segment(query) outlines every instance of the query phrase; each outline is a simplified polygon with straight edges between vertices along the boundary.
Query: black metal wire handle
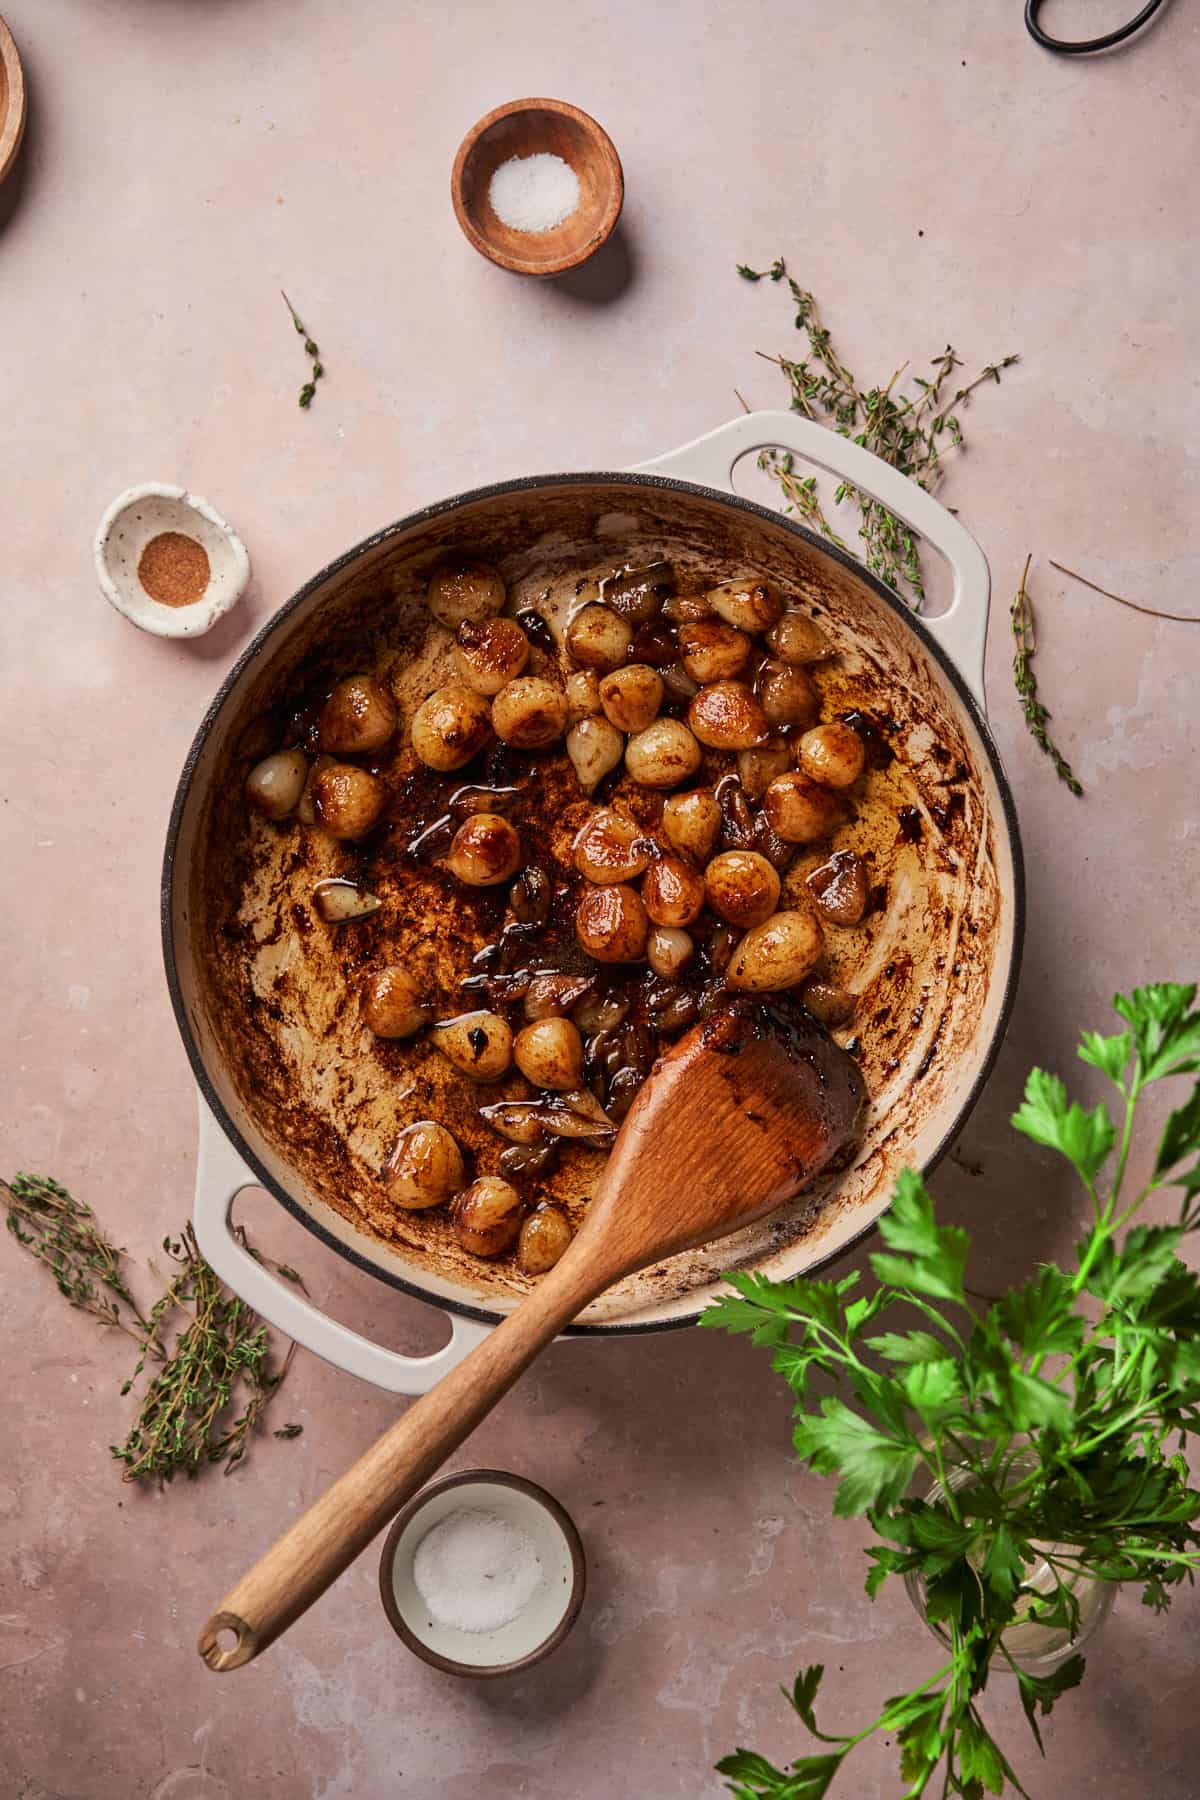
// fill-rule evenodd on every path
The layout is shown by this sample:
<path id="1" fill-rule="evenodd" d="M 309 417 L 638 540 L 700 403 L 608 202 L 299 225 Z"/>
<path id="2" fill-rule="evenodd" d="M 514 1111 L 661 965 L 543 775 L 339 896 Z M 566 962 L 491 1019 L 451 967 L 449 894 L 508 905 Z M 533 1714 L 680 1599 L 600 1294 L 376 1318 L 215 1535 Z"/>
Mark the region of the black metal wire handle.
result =
<path id="1" fill-rule="evenodd" d="M 1150 0 L 1134 18 L 1124 25 L 1104 35 L 1090 40 L 1066 41 L 1049 36 L 1040 25 L 1038 17 L 1045 0 L 1025 0 L 1025 25 L 1032 38 L 1043 48 L 1063 55 L 1081 55 L 1108 49 L 1126 40 L 1148 23 L 1163 4 L 1163 0 Z"/>

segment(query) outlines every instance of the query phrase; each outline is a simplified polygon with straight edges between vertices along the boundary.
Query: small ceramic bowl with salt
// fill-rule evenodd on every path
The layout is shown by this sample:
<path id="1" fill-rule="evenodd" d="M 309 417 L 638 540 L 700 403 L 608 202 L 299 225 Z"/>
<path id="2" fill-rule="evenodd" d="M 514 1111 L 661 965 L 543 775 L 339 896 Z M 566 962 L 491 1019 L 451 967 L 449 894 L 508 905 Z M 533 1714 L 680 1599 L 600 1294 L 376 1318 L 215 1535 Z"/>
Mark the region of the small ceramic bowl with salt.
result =
<path id="1" fill-rule="evenodd" d="M 543 98 L 512 101 L 481 118 L 462 141 L 453 166 L 451 185 L 455 214 L 466 237 L 481 254 L 508 271 L 538 277 L 559 276 L 585 263 L 609 238 L 623 209 L 624 187 L 622 164 L 608 135 L 594 119 L 569 103 Z"/>
<path id="2" fill-rule="evenodd" d="M 250 577 L 249 557 L 241 538 L 209 502 L 178 485 L 146 483 L 125 490 L 108 507 L 97 529 L 93 551 L 96 574 L 105 597 L 124 616 L 141 629 L 162 637 L 191 638 L 204 634 L 240 600 Z"/>
<path id="3" fill-rule="evenodd" d="M 586 1588 L 586 1563 L 577 1528 L 562 1506 L 544 1489 L 518 1476 L 497 1470 L 476 1469 L 442 1477 L 422 1490 L 397 1516 L 386 1538 L 380 1562 L 380 1593 L 387 1619 L 408 1648 L 431 1665 L 454 1675 L 479 1678 L 510 1674 L 533 1665 L 562 1644 L 580 1612 Z"/>

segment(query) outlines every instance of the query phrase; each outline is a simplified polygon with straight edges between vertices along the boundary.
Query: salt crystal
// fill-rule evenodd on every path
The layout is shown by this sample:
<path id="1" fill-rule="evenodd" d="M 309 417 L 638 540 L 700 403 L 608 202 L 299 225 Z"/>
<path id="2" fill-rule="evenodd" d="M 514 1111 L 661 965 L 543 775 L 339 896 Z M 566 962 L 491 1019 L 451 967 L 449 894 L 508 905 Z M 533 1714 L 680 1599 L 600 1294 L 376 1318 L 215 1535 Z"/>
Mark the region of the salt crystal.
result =
<path id="1" fill-rule="evenodd" d="M 413 1581 L 433 1621 L 445 1628 L 477 1633 L 495 1631 L 518 1618 L 543 1580 L 543 1568 L 532 1539 L 517 1524 L 481 1509 L 460 1509 L 445 1516 L 420 1540 L 413 1558 Z"/>
<path id="2" fill-rule="evenodd" d="M 498 218 L 511 229 L 534 234 L 547 232 L 558 226 L 576 210 L 580 197 L 579 180 L 567 161 L 552 153 L 537 153 L 526 157 L 512 157 L 495 169 L 489 185 L 489 201 Z"/>

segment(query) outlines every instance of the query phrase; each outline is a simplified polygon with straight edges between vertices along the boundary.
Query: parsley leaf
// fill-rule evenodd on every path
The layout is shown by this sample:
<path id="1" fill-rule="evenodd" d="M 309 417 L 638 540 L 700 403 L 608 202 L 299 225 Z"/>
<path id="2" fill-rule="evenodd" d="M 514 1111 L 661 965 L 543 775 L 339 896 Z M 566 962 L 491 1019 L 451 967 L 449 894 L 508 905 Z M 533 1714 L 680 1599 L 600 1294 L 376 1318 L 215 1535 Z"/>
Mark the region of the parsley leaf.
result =
<path id="1" fill-rule="evenodd" d="M 1018 1665 L 1016 1672 L 1022 1704 L 1039 1749 L 1044 1755 L 1044 1747 L 1037 1719 L 1038 1710 L 1044 1716 L 1049 1715 L 1056 1700 L 1064 1693 L 1079 1685 L 1085 1671 L 1085 1660 L 1076 1654 L 1068 1659 L 1047 1675 L 1037 1677 Z"/>
<path id="2" fill-rule="evenodd" d="M 899 1176 L 891 1210 L 880 1219 L 879 1232 L 892 1251 L 903 1254 L 874 1253 L 870 1260 L 878 1280 L 899 1288 L 964 1305 L 963 1278 L 969 1245 L 966 1233 L 957 1227 L 936 1225 L 932 1203 L 921 1177 L 910 1169 Z"/>
<path id="3" fill-rule="evenodd" d="M 1143 1081 L 1152 1081 L 1174 1074 L 1200 1072 L 1200 1014 L 1193 1010 L 1197 989 L 1195 984 L 1187 985 L 1165 983 L 1133 990 L 1130 996 L 1114 996 L 1114 1009 L 1131 1024 Z"/>
<path id="4" fill-rule="evenodd" d="M 823 1397 L 818 1415 L 804 1414 L 794 1424 L 794 1442 L 797 1454 L 819 1472 L 842 1474 L 832 1505 L 836 1515 L 843 1517 L 863 1513 L 878 1503 L 893 1504 L 906 1487 L 918 1462 L 918 1449 L 913 1439 L 899 1440 L 877 1429 L 835 1396 Z"/>
<path id="5" fill-rule="evenodd" d="M 1133 1047 L 1132 1033 L 1127 1032 L 1107 1037 L 1091 1031 L 1083 1033 L 1078 1055 L 1080 1060 L 1099 1069 L 1116 1085 L 1121 1086 Z"/>
<path id="6" fill-rule="evenodd" d="M 824 1673 L 824 1664 L 815 1664 L 807 1667 L 797 1674 L 791 1689 L 783 1689 L 785 1696 L 811 1733 L 826 1743 L 844 1744 L 846 1740 L 829 1735 L 819 1730 L 815 1717 L 815 1701 Z"/>
<path id="7" fill-rule="evenodd" d="M 978 1782 L 989 1793 L 999 1795 L 1003 1793 L 1006 1773 L 1004 1760 L 994 1742 L 971 1711 L 963 1715 L 959 1730 L 957 1743 L 959 1776 L 965 1782 Z"/>
<path id="8" fill-rule="evenodd" d="M 1023 1103 L 1012 1119 L 1013 1126 L 1038 1143 L 1057 1150 L 1071 1162 L 1086 1185 L 1091 1186 L 1113 1147 L 1116 1137 L 1115 1129 L 1105 1107 L 1100 1103 L 1089 1113 L 1077 1102 L 1068 1103 L 1065 1086 L 1059 1078 L 1035 1068 L 1028 1077 Z"/>
<path id="9" fill-rule="evenodd" d="M 822 1800 L 842 1760 L 842 1753 L 804 1758 L 793 1764 L 790 1771 L 786 1773 L 755 1753 L 739 1749 L 734 1755 L 722 1759 L 716 1766 L 718 1772 L 730 1778 L 733 1783 L 731 1790 L 738 1800 Z"/>
<path id="10" fill-rule="evenodd" d="M 992 1532 L 981 1570 L 982 1579 L 1004 1605 L 1010 1605 L 1014 1599 L 1025 1575 L 1025 1558 L 1009 1526 L 1001 1522 Z"/>
<path id="11" fill-rule="evenodd" d="M 927 1332 L 918 1330 L 903 1334 L 889 1333 L 867 1340 L 867 1347 L 893 1363 L 902 1364 L 913 1364 L 942 1361 L 949 1353 L 946 1344 Z"/>
<path id="12" fill-rule="evenodd" d="M 1026 1355 L 1041 1356 L 1054 1353 L 1071 1353 L 1080 1345 L 1087 1323 L 1075 1310 L 1075 1298 L 1071 1278 L 1054 1265 L 1043 1265 L 1036 1278 L 1002 1296 L 996 1304 L 997 1315 L 1004 1332 Z"/>
<path id="13" fill-rule="evenodd" d="M 922 1362 L 912 1366 L 903 1380 L 903 1390 L 910 1405 L 925 1425 L 932 1426 L 954 1410 L 962 1396 L 963 1385 L 958 1363 L 954 1359 L 946 1357 L 938 1361 Z"/>
<path id="14" fill-rule="evenodd" d="M 1164 1128 L 1155 1163 L 1154 1174 L 1156 1178 L 1164 1175 L 1186 1156 L 1200 1148 L 1200 1083 L 1197 1083 L 1185 1105 L 1172 1111 L 1169 1115 Z"/>

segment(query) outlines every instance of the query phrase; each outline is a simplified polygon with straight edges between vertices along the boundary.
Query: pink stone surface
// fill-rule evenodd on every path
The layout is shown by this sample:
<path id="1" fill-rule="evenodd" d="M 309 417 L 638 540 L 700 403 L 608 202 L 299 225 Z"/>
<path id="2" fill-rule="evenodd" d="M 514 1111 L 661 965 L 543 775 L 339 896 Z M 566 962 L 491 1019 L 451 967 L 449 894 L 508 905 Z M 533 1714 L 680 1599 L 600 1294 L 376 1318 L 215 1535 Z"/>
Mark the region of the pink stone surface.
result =
<path id="1" fill-rule="evenodd" d="M 497 476 L 632 463 L 709 430 L 737 408 L 784 403 L 782 379 L 752 352 L 792 348 L 785 296 L 737 282 L 732 264 L 785 253 L 861 372 L 879 378 L 952 342 L 975 363 L 1015 349 L 1022 363 L 969 409 L 970 447 L 943 490 L 984 544 L 995 574 L 990 713 L 1016 790 L 1028 857 L 1030 912 L 1024 976 L 1007 1049 L 937 1193 L 943 1212 L 975 1229 L 974 1282 L 988 1292 L 1069 1245 L 1081 1221 L 1075 1190 L 1005 1124 L 1032 1059 L 1067 1069 L 1079 1026 L 1103 1026 L 1114 987 L 1195 974 L 1197 632 L 1125 612 L 1054 575 L 1048 554 L 1172 611 L 1197 609 L 1196 212 L 1200 38 L 1193 9 L 1176 3 L 1134 48 L 1090 63 L 1049 59 L 1024 36 L 1019 7 L 612 0 L 606 8 L 510 0 L 444 6 L 308 0 L 8 0 L 31 91 L 23 165 L 0 197 L 4 487 L 0 851 L 5 989 L 0 1169 L 47 1169 L 89 1200 L 139 1257 L 186 1218 L 194 1169 L 195 1093 L 168 1006 L 158 947 L 157 876 L 167 810 L 184 753 L 209 697 L 252 630 L 328 557 L 414 506 Z M 106 1448 L 126 1427 L 124 1342 L 87 1324 L 5 1238 L 0 1513 L 0 1794 L 27 1800 L 478 1800 L 478 1796 L 717 1796 L 712 1760 L 741 1741 L 783 1758 L 805 1747 L 777 1691 L 802 1661 L 831 1665 L 830 1719 L 850 1730 L 934 1664 L 934 1648 L 898 1591 L 864 1599 L 863 1526 L 831 1521 L 829 1486 L 790 1463 L 787 1401 L 759 1351 L 699 1333 L 556 1346 L 456 1461 L 509 1466 L 549 1486 L 580 1521 L 592 1566 L 586 1614 L 562 1652 L 531 1674 L 495 1684 L 460 1684 L 410 1659 L 382 1619 L 371 1555 L 253 1669 L 214 1679 L 193 1651 L 198 1625 L 234 1576 L 395 1415 L 398 1403 L 300 1355 L 281 1409 L 305 1435 L 259 1442 L 241 1471 L 157 1494 L 122 1488 Z M 596 113 L 624 156 L 628 198 L 619 244 L 584 276 L 542 287 L 505 276 L 472 253 L 452 220 L 447 177 L 458 138 L 482 111 L 521 92 L 558 94 Z M 1122 1598 L 1082 1689 L 1051 1720 L 1042 1767 L 1003 1679 L 985 1706 L 1035 1796 L 1191 1800 L 1200 1789 L 1195 1693 L 1200 1611 L 1186 1592 L 1165 1620 Z M 246 538 L 256 574 L 247 602 L 201 643 L 142 637 L 101 600 L 90 567 L 90 535 L 113 493 L 144 478 L 183 482 L 213 500 Z M 347 1269 L 263 1197 L 248 1212 L 262 1242 L 301 1265 L 323 1305 L 384 1342 L 430 1348 L 445 1330 L 435 1313 Z M 1072 799 L 1026 735 L 1009 677 L 1006 601 L 1033 549 L 1044 691 L 1088 798 Z M 296 409 L 305 364 L 277 293 L 285 286 L 317 336 L 329 370 L 309 415 Z M 894 1750 L 869 1745 L 837 1794 L 895 1795 Z M 1095 23 L 1088 8 L 1062 0 L 1063 27 Z"/>

